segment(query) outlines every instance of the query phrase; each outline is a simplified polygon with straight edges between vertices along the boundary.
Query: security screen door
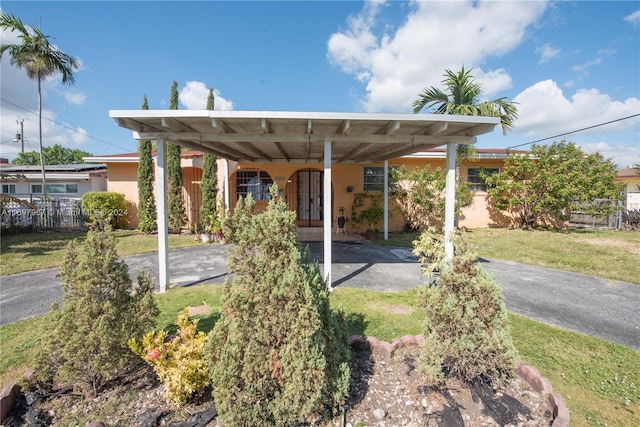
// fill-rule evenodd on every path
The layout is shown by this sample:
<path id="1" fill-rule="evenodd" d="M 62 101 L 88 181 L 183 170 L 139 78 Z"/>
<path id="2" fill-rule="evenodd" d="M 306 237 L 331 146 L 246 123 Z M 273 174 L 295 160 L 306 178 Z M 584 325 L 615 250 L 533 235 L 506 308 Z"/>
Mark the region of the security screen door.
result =
<path id="1" fill-rule="evenodd" d="M 311 169 L 297 171 L 298 193 L 298 218 L 300 226 L 313 227 L 323 226 L 323 172 Z"/>

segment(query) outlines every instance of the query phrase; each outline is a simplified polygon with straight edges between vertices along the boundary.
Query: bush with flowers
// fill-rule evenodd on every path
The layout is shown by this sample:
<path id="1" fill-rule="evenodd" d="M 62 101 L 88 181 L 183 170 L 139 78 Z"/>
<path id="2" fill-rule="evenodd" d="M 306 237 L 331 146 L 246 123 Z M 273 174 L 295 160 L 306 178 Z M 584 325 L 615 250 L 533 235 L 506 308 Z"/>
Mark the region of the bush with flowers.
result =
<path id="1" fill-rule="evenodd" d="M 128 340 L 129 346 L 133 352 L 141 356 L 145 361 L 151 365 L 164 385 L 167 399 L 179 405 L 187 403 L 191 397 L 204 391 L 210 384 L 207 362 L 203 356 L 207 335 L 200 331 L 196 331 L 198 319 L 189 320 L 188 310 L 185 308 L 174 323 L 179 328 L 175 336 L 170 336 L 163 330 L 150 332 L 145 335 L 140 342 L 135 339 Z"/>

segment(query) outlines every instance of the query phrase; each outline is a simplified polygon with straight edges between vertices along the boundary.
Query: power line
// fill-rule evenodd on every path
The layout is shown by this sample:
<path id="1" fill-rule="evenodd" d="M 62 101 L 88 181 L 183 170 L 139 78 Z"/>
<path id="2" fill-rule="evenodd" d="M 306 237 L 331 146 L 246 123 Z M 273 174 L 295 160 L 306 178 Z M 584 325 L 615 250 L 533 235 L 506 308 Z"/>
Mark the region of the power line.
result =
<path id="1" fill-rule="evenodd" d="M 528 145 L 547 140 L 575 133 L 594 128 L 621 121 L 629 119 L 635 117 L 640 116 L 640 114 L 635 114 L 629 116 L 610 121 L 591 126 L 572 131 L 563 133 L 549 137 L 540 139 L 533 141 L 508 147 L 507 146 L 507 150 L 510 149 L 517 148 L 523 146 Z"/>
<path id="2" fill-rule="evenodd" d="M 104 140 L 79 131 L 71 127 L 48 118 L 44 117 L 42 118 L 56 125 L 82 135 L 84 135 L 93 140 L 109 145 L 113 147 L 121 150 L 128 151 L 128 149 L 114 144 Z M 7 103 L 15 107 L 31 114 L 38 117 L 38 114 L 26 108 L 12 102 L 4 98 L 0 98 L 2 101 Z"/>

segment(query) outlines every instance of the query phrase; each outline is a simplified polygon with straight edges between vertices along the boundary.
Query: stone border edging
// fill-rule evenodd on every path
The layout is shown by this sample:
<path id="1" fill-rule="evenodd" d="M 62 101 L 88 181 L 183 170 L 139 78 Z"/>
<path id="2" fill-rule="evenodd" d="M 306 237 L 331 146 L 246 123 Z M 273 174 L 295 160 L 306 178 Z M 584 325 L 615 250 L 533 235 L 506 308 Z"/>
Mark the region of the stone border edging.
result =
<path id="1" fill-rule="evenodd" d="M 21 393 L 21 386 L 15 382 L 11 382 L 4 387 L 0 392 L 0 423 L 4 422 L 8 414 L 14 406 Z"/>
<path id="2" fill-rule="evenodd" d="M 553 420 L 552 427 L 570 427 L 570 422 L 569 411 L 564 400 L 561 395 L 553 392 L 553 388 L 549 380 L 541 376 L 537 369 L 532 366 L 526 365 L 519 361 L 518 363 L 517 374 L 521 379 L 525 381 L 536 391 L 547 395 L 547 403 L 552 413 Z M 421 344 L 424 340 L 424 335 L 406 335 L 399 339 L 395 339 L 390 343 L 385 341 L 381 341 L 374 337 L 365 337 L 358 335 L 349 336 L 349 343 L 352 347 L 366 348 L 383 354 L 388 357 L 392 357 L 397 350 L 405 346 Z"/>
<path id="3" fill-rule="evenodd" d="M 518 376 L 529 384 L 535 391 L 547 394 L 547 402 L 552 413 L 553 420 L 552 427 L 570 427 L 570 418 L 569 411 L 562 396 L 554 392 L 551 384 L 546 378 L 541 376 L 536 368 L 532 366 L 526 365 L 519 361 L 517 371 Z M 406 335 L 399 339 L 395 339 L 390 343 L 385 341 L 381 341 L 374 337 L 369 337 L 365 338 L 359 335 L 349 336 L 349 344 L 353 347 L 367 348 L 383 354 L 388 357 L 392 357 L 396 350 L 405 346 L 416 345 L 425 340 L 423 335 Z M 13 382 L 3 388 L 0 392 L 0 423 L 4 422 L 8 414 L 15 404 L 21 393 L 21 386 Z"/>

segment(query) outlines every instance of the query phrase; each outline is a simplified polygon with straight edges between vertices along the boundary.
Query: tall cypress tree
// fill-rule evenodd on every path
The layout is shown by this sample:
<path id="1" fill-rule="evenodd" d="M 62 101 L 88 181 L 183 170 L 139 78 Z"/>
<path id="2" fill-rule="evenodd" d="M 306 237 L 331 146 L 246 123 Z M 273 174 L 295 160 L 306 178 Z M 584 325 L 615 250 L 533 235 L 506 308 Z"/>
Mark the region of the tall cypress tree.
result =
<path id="1" fill-rule="evenodd" d="M 176 230 L 180 230 L 186 223 L 186 217 L 184 205 L 184 199 L 182 191 L 183 184 L 183 180 L 181 164 L 181 147 L 172 143 L 168 143 L 167 148 L 167 171 L 169 183 L 168 188 L 168 218 L 169 228 Z M 178 110 L 178 96 L 177 81 L 173 80 L 171 89 L 169 110 Z"/>
<path id="2" fill-rule="evenodd" d="M 215 155 L 205 153 L 203 159 L 203 172 L 201 188 L 202 192 L 202 201 L 200 211 L 200 217 L 203 222 L 208 221 L 210 215 L 215 215 L 217 206 L 217 159 Z M 206 110 L 214 110 L 214 98 L 213 89 L 210 87 Z"/>
<path id="3" fill-rule="evenodd" d="M 157 230 L 157 216 L 153 191 L 153 180 L 152 143 L 148 140 L 140 140 L 138 149 L 139 155 L 138 178 L 137 177 L 138 189 L 138 216 L 139 222 L 138 229 L 144 233 L 151 233 Z M 142 110 L 149 110 L 146 94 L 142 106 Z"/>

